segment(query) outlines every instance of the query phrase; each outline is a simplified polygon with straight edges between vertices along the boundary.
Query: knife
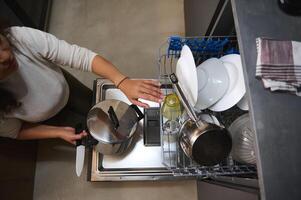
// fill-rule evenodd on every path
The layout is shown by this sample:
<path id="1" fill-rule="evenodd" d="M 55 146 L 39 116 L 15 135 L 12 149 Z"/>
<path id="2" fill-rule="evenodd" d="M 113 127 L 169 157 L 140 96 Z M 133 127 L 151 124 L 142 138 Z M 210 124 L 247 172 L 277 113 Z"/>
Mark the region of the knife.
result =
<path id="1" fill-rule="evenodd" d="M 85 147 L 82 139 L 78 139 L 80 140 L 76 140 L 76 173 L 78 177 L 80 176 L 83 168 L 84 163 L 85 151 Z M 78 124 L 76 127 L 76 134 L 82 133 L 81 132 L 85 129 L 83 129 L 81 124 Z"/>

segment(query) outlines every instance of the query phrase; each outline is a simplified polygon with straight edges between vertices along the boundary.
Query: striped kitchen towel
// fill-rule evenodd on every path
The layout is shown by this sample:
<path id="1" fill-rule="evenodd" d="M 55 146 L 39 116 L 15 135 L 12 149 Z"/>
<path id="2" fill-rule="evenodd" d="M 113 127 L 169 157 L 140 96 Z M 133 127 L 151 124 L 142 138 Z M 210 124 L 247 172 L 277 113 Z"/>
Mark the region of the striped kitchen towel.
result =
<path id="1" fill-rule="evenodd" d="M 291 92 L 301 97 L 300 89 L 301 83 L 301 42 L 291 41 L 286 41 L 276 40 L 264 38 L 256 38 L 257 48 L 257 56 L 256 77 L 261 78 L 263 82 L 265 88 L 269 88 L 271 91 L 275 91 L 279 90 Z"/>

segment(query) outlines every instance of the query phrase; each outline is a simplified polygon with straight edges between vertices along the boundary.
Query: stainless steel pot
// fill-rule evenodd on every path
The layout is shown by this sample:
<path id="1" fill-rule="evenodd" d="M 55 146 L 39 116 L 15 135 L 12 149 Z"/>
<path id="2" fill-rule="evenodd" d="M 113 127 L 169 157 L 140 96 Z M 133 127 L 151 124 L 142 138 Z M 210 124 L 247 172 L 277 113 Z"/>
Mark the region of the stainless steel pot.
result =
<path id="1" fill-rule="evenodd" d="M 135 132 L 138 123 L 144 116 L 136 105 L 129 105 L 124 102 L 117 100 L 112 99 L 108 100 L 102 101 L 95 105 L 89 112 L 87 118 L 87 126 L 88 130 L 92 137 L 98 141 L 98 143 L 95 148 L 95 150 L 103 154 L 121 154 L 125 152 L 132 142 L 133 136 Z"/>
<path id="2" fill-rule="evenodd" d="M 208 166 L 212 166 L 219 163 L 225 159 L 229 154 L 231 150 L 232 145 L 232 141 L 230 136 L 226 129 L 220 126 L 214 124 L 208 123 L 197 118 L 196 114 L 193 108 L 187 100 L 178 82 L 177 78 L 175 74 L 171 74 L 170 78 L 180 99 L 184 106 L 190 118 L 184 122 L 180 130 L 179 143 L 184 153 L 189 157 L 201 165 Z"/>

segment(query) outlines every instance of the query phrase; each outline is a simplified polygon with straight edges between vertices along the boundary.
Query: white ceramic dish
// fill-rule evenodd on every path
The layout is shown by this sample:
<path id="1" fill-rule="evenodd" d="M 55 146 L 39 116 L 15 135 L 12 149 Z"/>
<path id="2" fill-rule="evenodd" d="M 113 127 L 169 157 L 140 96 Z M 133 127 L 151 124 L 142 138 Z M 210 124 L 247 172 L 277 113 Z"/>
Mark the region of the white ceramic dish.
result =
<path id="1" fill-rule="evenodd" d="M 248 111 L 249 109 L 248 102 L 247 98 L 248 98 L 246 94 L 245 94 L 241 100 L 237 103 L 237 105 L 241 110 Z"/>
<path id="2" fill-rule="evenodd" d="M 181 87 L 187 99 L 192 106 L 195 106 L 197 100 L 198 92 L 198 84 L 196 68 L 193 58 L 194 57 L 191 58 L 192 54 L 189 48 L 185 45 L 182 50 L 183 54 L 183 56 L 181 52 L 181 56 L 178 60 L 176 67 L 176 73 L 178 80 L 179 84 Z"/>
<path id="3" fill-rule="evenodd" d="M 223 64 L 223 62 L 216 58 L 211 58 L 209 59 L 208 59 L 202 63 L 197 67 L 198 85 L 198 95 L 197 102 L 195 106 L 195 109 L 199 111 L 207 108 L 211 106 L 224 96 L 228 88 L 229 84 L 229 78 L 228 73 L 226 68 Z"/>
<path id="4" fill-rule="evenodd" d="M 241 61 L 240 55 L 234 54 L 230 54 L 220 58 L 221 62 L 222 61 L 226 68 L 229 76 L 229 80 L 230 80 L 228 89 L 224 96 L 212 106 L 209 109 L 213 111 L 218 112 L 224 111 L 232 107 L 240 101 L 244 95 L 246 91 L 245 86 Z"/>
<path id="5" fill-rule="evenodd" d="M 199 119 L 200 119 L 208 123 L 216 124 L 216 125 L 220 126 L 220 122 L 218 120 L 214 115 L 206 114 L 200 114 Z"/>

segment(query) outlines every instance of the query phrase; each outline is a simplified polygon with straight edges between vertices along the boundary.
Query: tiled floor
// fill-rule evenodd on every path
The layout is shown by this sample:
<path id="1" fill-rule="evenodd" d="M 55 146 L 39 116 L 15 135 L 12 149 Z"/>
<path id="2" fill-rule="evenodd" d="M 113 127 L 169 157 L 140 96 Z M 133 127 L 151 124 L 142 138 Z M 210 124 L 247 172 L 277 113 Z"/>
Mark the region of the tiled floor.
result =
<path id="1" fill-rule="evenodd" d="M 71 43 L 75 43 L 88 48 L 97 52 L 113 62 L 121 71 L 131 77 L 156 77 L 157 69 L 156 59 L 159 46 L 164 42 L 169 35 L 184 35 L 184 17 L 183 0 L 86 0 L 53 0 L 53 6 L 50 21 L 50 27 L 49 31 L 58 37 Z M 36 170 L 35 188 L 34 195 L 34 200 L 70 200 L 94 200 L 99 199 L 106 200 L 151 200 L 155 199 L 174 200 L 186 199 L 193 200 L 197 199 L 196 185 L 195 181 L 133 182 L 103 182 L 95 183 L 87 182 L 85 173 L 82 177 L 77 178 L 75 172 L 75 148 L 67 145 L 61 141 L 46 141 L 39 142 L 38 158 Z M 77 72 L 73 72 L 77 77 L 90 87 L 92 86 L 92 81 L 95 77 L 87 73 Z M 86 165 L 83 171 L 86 171 Z"/>

